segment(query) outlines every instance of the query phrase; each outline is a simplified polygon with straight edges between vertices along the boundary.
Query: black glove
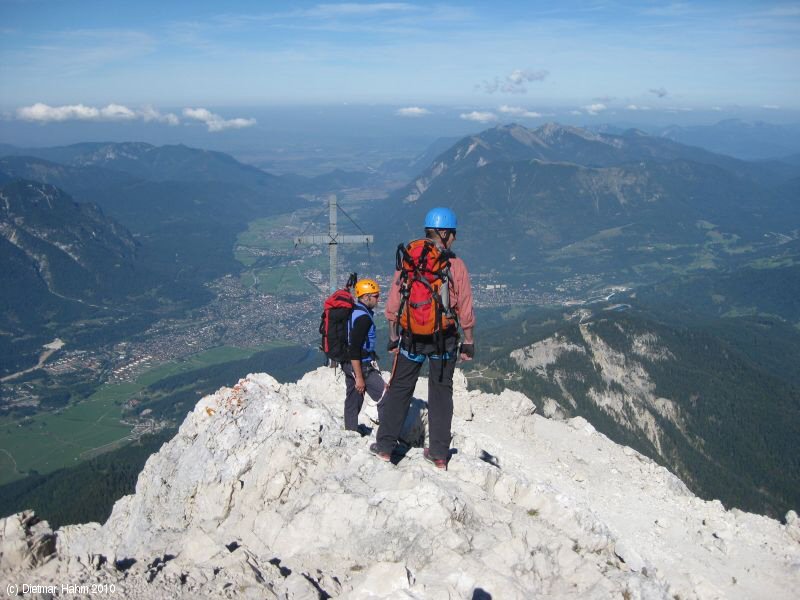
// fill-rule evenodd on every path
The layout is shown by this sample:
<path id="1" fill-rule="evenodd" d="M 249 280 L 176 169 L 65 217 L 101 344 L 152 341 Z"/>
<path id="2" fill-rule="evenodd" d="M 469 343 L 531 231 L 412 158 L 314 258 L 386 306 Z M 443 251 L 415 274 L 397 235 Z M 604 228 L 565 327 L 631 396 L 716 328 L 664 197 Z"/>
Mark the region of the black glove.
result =
<path id="1" fill-rule="evenodd" d="M 459 352 L 469 357 L 470 358 L 474 358 L 474 343 L 461 343 Z"/>
<path id="2" fill-rule="evenodd" d="M 387 344 L 387 352 L 391 352 L 397 348 L 399 344 L 399 337 L 398 339 L 392 340 L 390 339 Z"/>

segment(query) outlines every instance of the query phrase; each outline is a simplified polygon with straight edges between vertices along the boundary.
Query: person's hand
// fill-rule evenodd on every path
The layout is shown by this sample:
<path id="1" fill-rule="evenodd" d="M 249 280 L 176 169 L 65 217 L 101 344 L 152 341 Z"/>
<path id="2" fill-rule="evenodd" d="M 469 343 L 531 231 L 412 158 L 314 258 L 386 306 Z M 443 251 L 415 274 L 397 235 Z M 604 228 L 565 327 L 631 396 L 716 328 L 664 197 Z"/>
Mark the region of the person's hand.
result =
<path id="1" fill-rule="evenodd" d="M 366 385 L 364 380 L 363 377 L 356 377 L 355 385 L 355 389 L 357 390 L 359 394 L 363 395 L 364 394 L 366 389 Z"/>
<path id="2" fill-rule="evenodd" d="M 459 350 L 460 354 L 460 358 L 465 361 L 473 360 L 472 359 L 474 356 L 474 343 L 462 343 Z"/>
<path id="3" fill-rule="evenodd" d="M 398 339 L 392 340 L 390 339 L 387 344 L 387 351 L 393 354 L 396 354 L 399 350 L 399 337 Z"/>

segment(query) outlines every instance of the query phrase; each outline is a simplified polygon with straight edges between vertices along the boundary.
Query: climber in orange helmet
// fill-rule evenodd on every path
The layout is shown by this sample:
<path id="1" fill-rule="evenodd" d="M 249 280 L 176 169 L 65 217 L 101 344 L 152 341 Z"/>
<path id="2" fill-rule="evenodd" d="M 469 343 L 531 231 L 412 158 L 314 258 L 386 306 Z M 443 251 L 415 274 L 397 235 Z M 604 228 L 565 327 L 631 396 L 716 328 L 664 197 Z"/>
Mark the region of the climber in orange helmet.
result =
<path id="1" fill-rule="evenodd" d="M 348 346 L 349 362 L 343 362 L 342 366 L 346 379 L 346 393 L 344 413 L 345 429 L 357 431 L 363 435 L 369 434 L 367 428 L 358 424 L 358 416 L 363 405 L 364 394 L 368 393 L 371 399 L 377 403 L 380 416 L 380 405 L 386 386 L 376 362 L 376 327 L 374 321 L 374 310 L 378 303 L 380 294 L 380 286 L 373 279 L 361 279 L 355 283 L 354 291 L 357 299 L 348 324 Z"/>

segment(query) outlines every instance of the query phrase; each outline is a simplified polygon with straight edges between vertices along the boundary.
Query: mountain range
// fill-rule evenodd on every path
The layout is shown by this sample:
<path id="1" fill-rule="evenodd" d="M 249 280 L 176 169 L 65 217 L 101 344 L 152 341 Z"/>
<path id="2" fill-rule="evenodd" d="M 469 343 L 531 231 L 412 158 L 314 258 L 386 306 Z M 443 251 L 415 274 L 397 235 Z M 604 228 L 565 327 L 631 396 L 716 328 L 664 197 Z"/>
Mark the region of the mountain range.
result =
<path id="1" fill-rule="evenodd" d="M 549 124 L 532 131 L 517 125 L 497 127 L 463 139 L 438 157 L 413 182 L 393 195 L 385 212 L 373 218 L 370 227 L 393 241 L 420 235 L 424 214 L 435 205 L 449 206 L 456 211 L 461 222 L 457 249 L 476 269 L 500 271 L 506 276 L 558 278 L 567 273 L 601 272 L 627 280 L 707 264 L 723 264 L 769 245 L 774 233 L 794 237 L 800 226 L 800 191 L 797 166 L 784 163 L 749 163 L 632 130 L 623 135 L 597 134 L 575 128 Z"/>
<path id="2" fill-rule="evenodd" d="M 2 236 L 4 267 L 9 267 L 15 272 L 13 279 L 22 287 L 42 285 L 52 294 L 64 297 L 72 293 L 74 302 L 102 302 L 107 299 L 124 296 L 135 284 L 136 242 L 128 231 L 104 215 L 96 205 L 76 202 L 63 191 L 51 185 L 19 180 L 14 180 L 0 187 L 0 232 Z"/>
<path id="3" fill-rule="evenodd" d="M 0 156 L 32 157 L 66 166 L 80 168 L 93 167 L 126 173 L 140 180 L 160 181 L 223 182 L 253 187 L 277 184 L 281 179 L 257 168 L 241 163 L 229 155 L 219 152 L 192 148 L 182 145 L 155 146 L 140 142 L 113 143 L 89 142 L 67 146 L 39 148 L 19 148 L 11 146 L 0 147 Z"/>
<path id="4" fill-rule="evenodd" d="M 88 143 L 56 148 L 30 149 L 2 148 L 7 155 L 0 159 L 0 173 L 15 211 L 26 205 L 34 222 L 64 223 L 63 247 L 94 248 L 107 241 L 112 246 L 82 258 L 82 270 L 75 276 L 73 265 L 43 271 L 30 262 L 23 268 L 18 248 L 7 247 L 9 269 L 3 271 L 15 284 L 4 288 L 3 303 L 13 308 L 4 324 L 16 323 L 14 336 L 0 339 L 3 356 L 13 358 L 2 365 L 6 373 L 35 362 L 37 349 L 58 326 L 95 316 L 98 309 L 112 321 L 101 319 L 105 331 L 133 331 L 121 324 L 115 315 L 138 315 L 140 328 L 151 320 L 143 316 L 156 307 L 160 316 L 204 303 L 210 298 L 204 283 L 241 268 L 232 255 L 236 237 L 252 220 L 305 206 L 292 183 L 241 163 L 224 154 L 176 146 L 157 147 L 140 143 L 109 144 Z M 131 250 L 122 261 L 110 236 L 101 236 L 89 247 L 73 235 L 98 229 L 93 222 L 73 227 L 70 220 L 85 220 L 93 215 L 103 215 L 105 227 L 116 233 L 123 232 Z M 58 202 L 31 204 L 35 194 L 22 192 L 29 189 L 41 190 L 44 183 Z M 12 231 L 19 216 L 6 211 L 0 221 L 5 230 Z M 60 276 L 75 294 L 67 294 L 49 282 Z M 48 256 L 48 263 L 61 265 L 62 253 Z M 107 302 L 119 303 L 125 297 L 128 303 L 111 311 Z M 36 332 L 34 338 L 18 335 L 19 331 Z M 56 240 L 54 229 L 46 235 Z M 72 300 L 74 295 L 84 304 Z"/>
<path id="5" fill-rule="evenodd" d="M 651 136 L 640 130 L 631 129 L 619 135 L 591 132 L 585 129 L 549 123 L 534 130 L 515 124 L 499 126 L 461 140 L 435 158 L 426 170 L 402 192 L 406 201 L 414 201 L 436 177 L 445 172 L 457 172 L 491 163 L 539 160 L 547 162 L 566 162 L 588 167 L 605 167 L 634 162 L 663 162 L 682 160 L 718 166 L 740 177 L 763 183 L 786 180 L 800 175 L 796 169 L 777 161 L 753 163 L 714 153 L 704 149 L 675 142 L 667 138 Z"/>
<path id="6" fill-rule="evenodd" d="M 162 296 L 162 305 L 171 295 L 168 283 L 141 260 L 139 244 L 127 229 L 106 215 L 94 204 L 76 202 L 62 190 L 48 184 L 13 179 L 0 186 L 0 261 L 3 266 L 0 282 L 3 290 L 0 328 L 4 332 L 0 344 L 4 375 L 26 361 L 26 355 L 58 335 L 58 330 L 77 321 L 89 319 L 129 321 L 148 307 L 158 306 L 153 297 Z"/>

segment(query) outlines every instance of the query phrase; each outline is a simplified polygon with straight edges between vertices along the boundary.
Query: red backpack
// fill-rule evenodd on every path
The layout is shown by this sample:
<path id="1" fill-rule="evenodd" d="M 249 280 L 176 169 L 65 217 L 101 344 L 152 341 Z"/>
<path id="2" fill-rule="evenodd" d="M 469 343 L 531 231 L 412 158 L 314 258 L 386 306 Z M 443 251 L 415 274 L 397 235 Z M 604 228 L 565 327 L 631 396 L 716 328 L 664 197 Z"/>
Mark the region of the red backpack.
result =
<path id="1" fill-rule="evenodd" d="M 325 353 L 328 365 L 335 368 L 340 362 L 348 361 L 348 328 L 350 319 L 355 303 L 355 299 L 350 290 L 356 282 L 356 274 L 351 274 L 346 287 L 333 292 L 324 302 L 319 331 L 321 335 L 320 349 Z"/>
<path id="2" fill-rule="evenodd" d="M 456 319 L 450 308 L 449 296 L 450 262 L 451 253 L 438 247 L 433 241 L 426 239 L 414 240 L 406 246 L 398 245 L 396 267 L 400 274 L 399 278 L 401 301 L 397 322 L 399 327 L 415 336 L 437 336 L 443 331 L 456 325 Z"/>

